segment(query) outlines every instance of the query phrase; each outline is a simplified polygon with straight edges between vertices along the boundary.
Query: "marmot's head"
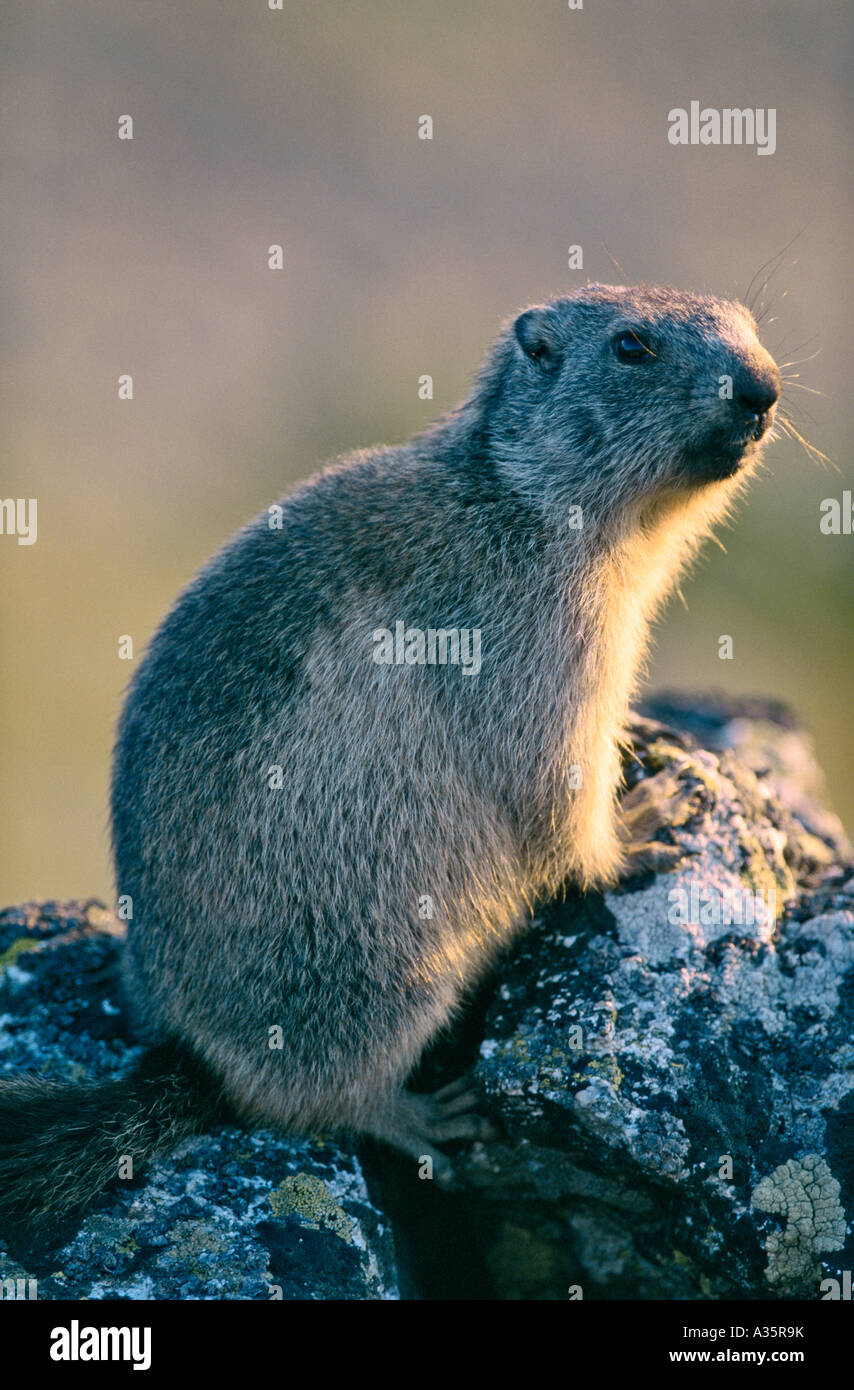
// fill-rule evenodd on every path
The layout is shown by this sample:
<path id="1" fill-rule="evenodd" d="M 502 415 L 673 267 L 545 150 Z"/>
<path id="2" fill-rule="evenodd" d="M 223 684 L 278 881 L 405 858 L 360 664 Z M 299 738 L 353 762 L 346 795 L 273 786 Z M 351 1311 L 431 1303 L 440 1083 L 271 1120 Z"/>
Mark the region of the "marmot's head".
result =
<path id="1" fill-rule="evenodd" d="M 572 499 L 610 508 L 675 489 L 698 489 L 733 477 L 754 461 L 773 420 L 782 382 L 777 365 L 758 340 L 754 318 L 742 304 L 663 288 L 595 285 L 521 313 L 509 326 L 500 346 L 502 387 L 490 413 L 490 434 L 500 466 L 515 474 L 527 492 L 539 491 L 544 501 Z"/>

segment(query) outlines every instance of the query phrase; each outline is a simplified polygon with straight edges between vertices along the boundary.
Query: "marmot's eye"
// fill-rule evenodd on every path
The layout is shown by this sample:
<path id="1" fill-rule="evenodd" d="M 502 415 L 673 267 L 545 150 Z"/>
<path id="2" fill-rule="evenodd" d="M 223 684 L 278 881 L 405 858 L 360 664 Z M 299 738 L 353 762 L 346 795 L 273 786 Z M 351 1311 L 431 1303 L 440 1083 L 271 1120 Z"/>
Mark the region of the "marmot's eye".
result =
<path id="1" fill-rule="evenodd" d="M 649 363 L 654 359 L 655 355 L 650 347 L 644 342 L 639 333 L 632 330 L 620 332 L 612 341 L 613 351 L 620 362 L 631 365 Z"/>

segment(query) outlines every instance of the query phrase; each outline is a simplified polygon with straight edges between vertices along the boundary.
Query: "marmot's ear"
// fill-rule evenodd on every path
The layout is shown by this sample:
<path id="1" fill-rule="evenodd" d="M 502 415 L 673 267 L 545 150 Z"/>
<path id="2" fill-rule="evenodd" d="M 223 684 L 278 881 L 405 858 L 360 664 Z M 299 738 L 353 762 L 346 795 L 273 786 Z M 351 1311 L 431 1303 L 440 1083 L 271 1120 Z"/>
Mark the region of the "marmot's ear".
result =
<path id="1" fill-rule="evenodd" d="M 518 316 L 514 324 L 514 332 L 517 343 L 524 354 L 542 371 L 547 374 L 556 371 L 561 361 L 561 349 L 553 320 L 547 308 L 535 307 L 527 310 Z"/>

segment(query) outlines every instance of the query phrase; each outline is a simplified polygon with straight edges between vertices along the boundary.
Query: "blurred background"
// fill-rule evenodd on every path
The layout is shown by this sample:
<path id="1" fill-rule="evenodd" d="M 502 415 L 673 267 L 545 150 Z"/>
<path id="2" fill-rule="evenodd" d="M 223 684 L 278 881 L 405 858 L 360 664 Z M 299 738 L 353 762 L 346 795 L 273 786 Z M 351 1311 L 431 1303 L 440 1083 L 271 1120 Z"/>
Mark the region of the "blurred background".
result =
<path id="1" fill-rule="evenodd" d="M 517 308 L 592 280 L 661 282 L 738 297 L 765 261 L 778 256 L 764 343 L 817 394 L 789 393 L 797 426 L 840 470 L 823 468 L 787 439 L 775 444 L 720 552 L 711 545 L 662 620 L 647 685 L 771 694 L 791 701 L 813 730 L 836 809 L 854 826 L 852 679 L 854 672 L 854 536 L 820 534 L 820 502 L 852 486 L 851 292 L 854 13 L 846 0 L 586 0 L 580 12 L 561 0 L 313 0 L 270 11 L 265 0 L 38 0 L 8 0 L 2 25 L 3 159 L 2 497 L 38 497 L 38 543 L 27 547 L 0 536 L 0 778 L 0 905 L 34 897 L 113 896 L 106 822 L 112 733 L 132 663 L 118 659 L 120 635 L 132 634 L 137 658 L 180 587 L 235 528 L 331 455 L 380 441 L 399 442 L 457 401 L 500 322 Z M 690 104 L 777 108 L 777 152 L 768 158 L 747 147 L 671 147 L 666 113 Z M 284 270 L 267 269 L 267 246 L 284 246 Z M 133 374 L 134 401 L 117 399 L 121 373 Z M 434 401 L 418 400 L 418 376 L 434 377 Z M 567 247 L 583 246 L 584 270 L 567 269 Z M 733 636 L 734 660 L 718 659 L 719 635 Z M 118 118 L 132 115 L 134 140 L 118 140 Z M 418 117 L 433 117 L 433 141 L 418 139 Z"/>

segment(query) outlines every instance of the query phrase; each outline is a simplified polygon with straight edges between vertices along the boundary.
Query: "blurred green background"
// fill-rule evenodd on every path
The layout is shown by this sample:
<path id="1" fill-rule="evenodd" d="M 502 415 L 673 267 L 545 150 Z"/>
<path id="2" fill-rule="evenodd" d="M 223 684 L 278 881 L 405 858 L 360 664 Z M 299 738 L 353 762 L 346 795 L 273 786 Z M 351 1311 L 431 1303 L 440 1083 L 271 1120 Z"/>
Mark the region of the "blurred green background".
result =
<path id="1" fill-rule="evenodd" d="M 782 362 L 818 354 L 796 371 L 820 396 L 791 392 L 800 427 L 841 469 L 823 470 L 785 439 L 775 445 L 721 551 L 711 546 L 662 621 L 647 685 L 769 693 L 792 701 L 813 729 L 836 807 L 852 824 L 853 537 L 819 533 L 819 502 L 852 486 L 850 350 L 852 207 L 852 10 L 846 0 L 589 0 L 576 12 L 564 0 L 286 1 L 282 12 L 256 0 L 121 3 L 117 0 L 10 0 L 2 22 L 4 311 L 2 317 L 2 496 L 39 498 L 39 540 L 30 548 L 0 536 L 2 783 L 0 904 L 37 896 L 112 895 L 106 826 L 111 738 L 130 664 L 118 659 L 118 636 L 131 633 L 138 655 L 181 585 L 236 526 L 337 451 L 402 439 L 458 400 L 500 321 L 520 306 L 591 280 L 645 280 L 739 296 L 761 264 L 783 250 L 765 342 Z M 777 154 L 760 158 L 752 148 L 669 146 L 666 113 L 695 99 L 703 105 L 777 108 Z M 269 244 L 285 246 L 285 270 L 267 270 Z M 118 375 L 133 374 L 134 402 L 117 400 Z M 583 246 L 584 271 L 567 270 L 567 246 Z M 434 376 L 435 401 L 417 399 L 420 374 Z M 118 116 L 133 115 L 134 141 L 117 139 Z M 434 117 L 433 142 L 416 138 L 419 115 Z M 735 660 L 718 660 L 718 637 L 733 636 Z"/>

